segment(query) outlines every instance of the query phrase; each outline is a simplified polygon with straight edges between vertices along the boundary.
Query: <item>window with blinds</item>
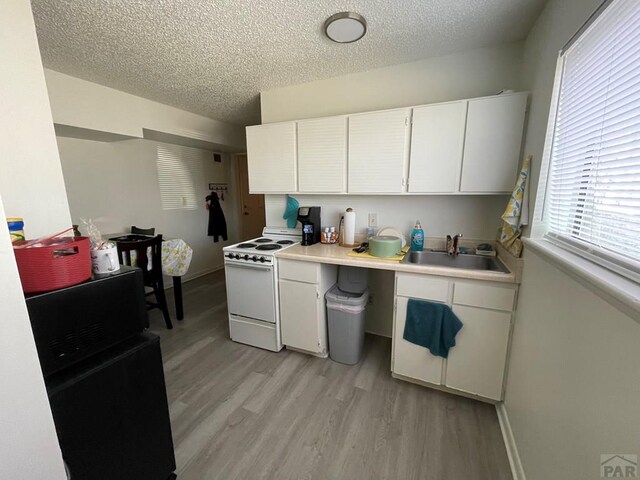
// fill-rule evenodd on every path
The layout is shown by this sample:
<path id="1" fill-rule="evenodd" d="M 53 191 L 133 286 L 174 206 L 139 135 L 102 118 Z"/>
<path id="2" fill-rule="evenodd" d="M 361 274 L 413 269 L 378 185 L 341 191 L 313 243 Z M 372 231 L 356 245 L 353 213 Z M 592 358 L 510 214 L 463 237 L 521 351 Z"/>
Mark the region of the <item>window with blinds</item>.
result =
<path id="1" fill-rule="evenodd" d="M 561 243 L 598 262 L 636 278 L 640 269 L 640 2 L 636 0 L 613 0 L 560 56 L 561 77 L 557 96 L 556 114 L 550 154 L 544 215 L 548 238 Z"/>
<path id="2" fill-rule="evenodd" d="M 156 162 L 157 172 L 163 210 L 193 210 L 197 208 L 196 192 L 195 181 L 203 177 L 202 166 L 202 159 L 199 151 L 195 149 L 173 145 L 158 144 Z"/>

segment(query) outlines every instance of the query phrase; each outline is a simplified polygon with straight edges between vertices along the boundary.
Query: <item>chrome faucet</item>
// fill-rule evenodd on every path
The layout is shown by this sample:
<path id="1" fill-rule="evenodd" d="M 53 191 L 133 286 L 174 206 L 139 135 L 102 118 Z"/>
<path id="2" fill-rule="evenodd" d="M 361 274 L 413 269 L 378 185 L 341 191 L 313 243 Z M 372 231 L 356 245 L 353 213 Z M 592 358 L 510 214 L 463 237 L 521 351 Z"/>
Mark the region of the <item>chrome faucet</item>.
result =
<path id="1" fill-rule="evenodd" d="M 446 235 L 446 249 L 449 256 L 457 256 L 459 253 L 459 239 L 464 235 L 460 234 L 457 234 L 452 237 L 451 235 Z"/>

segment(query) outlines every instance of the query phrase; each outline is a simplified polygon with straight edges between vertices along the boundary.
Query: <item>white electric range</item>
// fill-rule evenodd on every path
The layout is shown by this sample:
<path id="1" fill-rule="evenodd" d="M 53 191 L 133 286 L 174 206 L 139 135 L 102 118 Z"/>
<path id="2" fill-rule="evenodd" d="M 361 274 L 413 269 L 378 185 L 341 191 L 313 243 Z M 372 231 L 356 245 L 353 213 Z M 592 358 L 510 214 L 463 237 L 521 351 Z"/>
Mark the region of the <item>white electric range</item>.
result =
<path id="1" fill-rule="evenodd" d="M 283 346 L 281 342 L 277 264 L 275 253 L 300 242 L 302 237 L 300 229 L 293 229 L 274 227 L 264 227 L 261 237 L 223 248 L 225 269 L 230 335 L 232 340 L 238 342 L 274 351 L 280 351 Z"/>

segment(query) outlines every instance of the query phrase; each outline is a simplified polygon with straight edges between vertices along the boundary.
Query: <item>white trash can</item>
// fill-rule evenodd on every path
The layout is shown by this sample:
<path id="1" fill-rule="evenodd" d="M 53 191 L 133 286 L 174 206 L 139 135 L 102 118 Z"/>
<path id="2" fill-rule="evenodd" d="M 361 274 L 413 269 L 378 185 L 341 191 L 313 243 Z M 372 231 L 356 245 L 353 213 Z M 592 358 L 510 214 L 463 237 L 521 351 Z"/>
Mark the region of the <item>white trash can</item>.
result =
<path id="1" fill-rule="evenodd" d="M 365 308 L 368 301 L 368 289 L 361 293 L 350 293 L 341 291 L 336 283 L 325 295 L 327 310 L 329 345 L 329 355 L 332 360 L 343 364 L 354 365 L 360 361 L 363 349 L 365 321 Z"/>

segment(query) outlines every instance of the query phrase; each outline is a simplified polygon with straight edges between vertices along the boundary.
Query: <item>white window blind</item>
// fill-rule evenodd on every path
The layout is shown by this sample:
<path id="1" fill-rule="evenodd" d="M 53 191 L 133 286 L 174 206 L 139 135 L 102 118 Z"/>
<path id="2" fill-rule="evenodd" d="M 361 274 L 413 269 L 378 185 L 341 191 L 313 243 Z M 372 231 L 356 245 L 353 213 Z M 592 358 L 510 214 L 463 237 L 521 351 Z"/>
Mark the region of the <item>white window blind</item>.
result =
<path id="1" fill-rule="evenodd" d="M 162 205 L 163 210 L 193 210 L 197 208 L 196 190 L 195 185 L 203 176 L 201 153 L 196 149 L 174 145 L 158 144 L 156 162 Z"/>
<path id="2" fill-rule="evenodd" d="M 614 0 L 560 57 L 562 69 L 550 159 L 550 166 L 544 210 L 544 219 L 548 229 L 547 237 L 565 244 L 608 266 L 619 267 L 636 275 L 640 266 L 640 0 Z"/>

